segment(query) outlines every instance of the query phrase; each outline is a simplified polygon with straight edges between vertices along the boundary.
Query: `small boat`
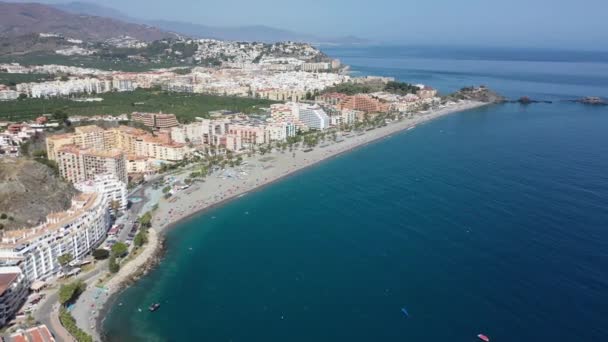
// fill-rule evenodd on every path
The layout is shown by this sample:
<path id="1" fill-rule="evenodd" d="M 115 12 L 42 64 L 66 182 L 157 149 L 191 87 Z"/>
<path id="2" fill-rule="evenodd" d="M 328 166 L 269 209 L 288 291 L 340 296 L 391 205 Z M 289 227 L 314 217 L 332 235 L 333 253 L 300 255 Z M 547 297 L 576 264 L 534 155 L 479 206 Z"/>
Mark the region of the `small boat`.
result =
<path id="1" fill-rule="evenodd" d="M 406 308 L 404 307 L 402 308 L 401 309 L 402 313 L 407 317 L 405 318 L 409 318 L 409 314 Z"/>
<path id="2" fill-rule="evenodd" d="M 478 334 L 477 337 L 481 340 L 487 342 L 491 341 L 490 340 L 489 337 L 485 336 L 487 335 L 482 334 Z"/>
<path id="3" fill-rule="evenodd" d="M 153 312 L 159 309 L 160 308 L 160 304 L 159 303 L 155 303 L 153 304 L 149 307 L 149 311 L 152 312 Z"/>

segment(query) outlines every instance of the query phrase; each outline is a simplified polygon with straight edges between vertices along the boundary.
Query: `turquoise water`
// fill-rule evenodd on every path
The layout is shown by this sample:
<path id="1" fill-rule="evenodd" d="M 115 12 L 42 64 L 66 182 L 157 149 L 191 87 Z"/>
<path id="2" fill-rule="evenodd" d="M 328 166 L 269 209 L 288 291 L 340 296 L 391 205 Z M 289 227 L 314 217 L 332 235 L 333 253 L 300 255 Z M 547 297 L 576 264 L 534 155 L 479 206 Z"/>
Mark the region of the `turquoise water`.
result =
<path id="1" fill-rule="evenodd" d="M 512 104 L 488 107 L 446 117 L 323 163 L 266 188 L 184 222 L 167 234 L 167 255 L 158 268 L 121 295 L 103 323 L 109 341 L 475 341 L 475 335 L 483 331 L 494 341 L 608 341 L 608 108 L 563 103 L 524 106 Z M 548 76 L 534 92 L 557 98 L 568 98 L 563 84 L 555 84 L 556 91 L 545 91 Z M 572 94 L 580 90 L 578 83 L 589 75 L 563 75 L 561 67 L 554 71 L 557 79 L 572 78 Z M 502 86 L 516 97 L 522 84 L 530 87 L 537 81 L 519 80 Z M 458 81 L 442 73 L 437 81 L 442 90 Z M 161 302 L 161 309 L 152 314 L 145 309 L 153 302 Z M 401 69 L 397 76 L 403 80 L 414 71 Z M 592 87 L 596 95 L 606 91 L 607 85 Z M 466 76 L 463 85 L 470 84 L 477 76 Z M 501 62 L 514 69 L 520 61 Z M 347 53 L 333 52 L 348 63 Z M 402 306 L 409 310 L 409 319 L 401 313 Z M 499 83 L 496 74 L 489 81 Z"/>

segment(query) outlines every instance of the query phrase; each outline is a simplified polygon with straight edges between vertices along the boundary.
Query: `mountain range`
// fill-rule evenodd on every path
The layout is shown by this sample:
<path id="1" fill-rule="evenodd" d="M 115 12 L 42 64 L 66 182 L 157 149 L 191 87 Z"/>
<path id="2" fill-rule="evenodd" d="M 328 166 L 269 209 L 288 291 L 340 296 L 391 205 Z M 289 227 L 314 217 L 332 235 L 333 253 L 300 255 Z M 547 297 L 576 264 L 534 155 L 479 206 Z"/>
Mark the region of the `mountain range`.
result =
<path id="1" fill-rule="evenodd" d="M 366 40 L 351 36 L 343 37 L 323 37 L 277 28 L 261 25 L 223 27 L 160 19 L 144 19 L 131 16 L 115 9 L 89 2 L 73 2 L 54 4 L 48 4 L 17 2 L 0 2 L 0 37 L 18 37 L 33 33 L 58 33 L 71 38 L 97 41 L 119 36 L 126 35 L 145 41 L 150 41 L 170 37 L 183 36 L 195 38 L 210 38 L 220 40 L 270 42 L 284 41 L 305 42 L 316 44 L 358 44 L 367 43 Z"/>
<path id="2" fill-rule="evenodd" d="M 70 13 L 51 6 L 35 3 L 16 3 L 0 2 L 0 37 L 14 38 L 28 35 L 34 33 L 56 33 L 72 38 L 86 40 L 99 41 L 124 35 L 128 35 L 137 39 L 147 41 L 156 40 L 176 35 L 149 25 L 126 22 L 116 19 L 92 15 Z"/>

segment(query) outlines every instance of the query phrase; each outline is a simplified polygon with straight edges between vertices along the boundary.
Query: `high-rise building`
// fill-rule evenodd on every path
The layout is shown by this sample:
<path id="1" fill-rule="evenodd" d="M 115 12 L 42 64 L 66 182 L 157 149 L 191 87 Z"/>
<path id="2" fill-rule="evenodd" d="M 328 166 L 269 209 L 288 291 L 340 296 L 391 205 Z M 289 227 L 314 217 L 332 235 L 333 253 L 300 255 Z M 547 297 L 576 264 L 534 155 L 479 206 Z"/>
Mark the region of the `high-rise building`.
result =
<path id="1" fill-rule="evenodd" d="M 330 120 L 326 113 L 321 107 L 317 105 L 299 104 L 298 109 L 298 117 L 301 122 L 305 124 L 308 128 L 320 130 L 323 130 L 328 128 L 330 124 Z"/>
<path id="2" fill-rule="evenodd" d="M 60 174 L 65 179 L 73 183 L 77 183 L 93 179 L 98 175 L 112 175 L 122 182 L 128 184 L 128 178 L 125 153 L 116 149 L 105 151 L 90 149 L 81 149 L 74 145 L 65 145 L 57 153 L 57 162 Z"/>

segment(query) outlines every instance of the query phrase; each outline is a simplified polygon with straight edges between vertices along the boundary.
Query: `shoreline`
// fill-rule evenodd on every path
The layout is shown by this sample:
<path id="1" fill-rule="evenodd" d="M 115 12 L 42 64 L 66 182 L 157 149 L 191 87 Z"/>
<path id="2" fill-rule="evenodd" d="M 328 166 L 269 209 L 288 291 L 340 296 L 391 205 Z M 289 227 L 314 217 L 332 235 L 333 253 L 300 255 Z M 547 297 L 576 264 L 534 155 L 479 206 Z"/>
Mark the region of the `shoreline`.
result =
<path id="1" fill-rule="evenodd" d="M 389 138 L 394 134 L 398 134 L 412 129 L 419 125 L 422 125 L 448 115 L 488 106 L 494 103 L 487 103 L 470 101 L 458 108 L 450 110 L 449 108 L 439 110 L 435 113 L 422 116 L 423 120 L 415 122 L 411 125 L 407 125 L 394 130 L 388 130 L 382 134 L 378 134 L 358 144 L 353 145 L 326 156 L 322 158 L 296 168 L 275 178 L 259 184 L 254 187 L 247 190 L 232 194 L 218 201 L 199 208 L 166 223 L 159 227 L 153 226 L 160 234 L 163 234 L 192 217 L 221 206 L 233 200 L 262 189 L 286 178 L 297 174 L 320 163 L 345 154 L 354 150 L 378 141 Z M 408 122 L 408 118 L 403 120 L 382 128 L 395 128 L 394 125 Z M 261 157 L 257 155 L 247 159 L 253 159 Z M 193 183 L 193 187 L 202 183 Z M 372 130 L 371 132 L 375 132 L 381 129 Z M 170 203 L 175 206 L 179 200 L 175 203 Z"/>
<path id="2" fill-rule="evenodd" d="M 123 268 L 105 284 L 110 288 L 99 304 L 98 313 L 88 313 L 96 321 L 90 330 L 95 340 L 104 340 L 103 322 L 112 305 L 123 291 L 159 264 L 163 249 L 162 236 L 178 225 L 195 216 L 256 191 L 262 190 L 266 187 L 327 160 L 343 155 L 356 149 L 409 130 L 447 115 L 484 107 L 492 104 L 472 101 L 466 101 L 453 106 L 433 111 L 425 115 L 417 115 L 413 118 L 389 123 L 387 125 L 344 140 L 319 147 L 315 147 L 313 151 L 306 153 L 299 149 L 292 152 L 273 152 L 263 156 L 257 155 L 243 159 L 248 163 L 240 169 L 248 168 L 247 178 L 238 178 L 239 184 L 235 185 L 233 177 L 225 178 L 215 174 L 209 175 L 204 182 L 194 182 L 188 191 L 180 191 L 168 200 L 162 198 L 161 190 L 146 189 L 152 193 L 146 195 L 147 200 L 151 202 L 158 198 L 158 208 L 153 216 L 151 232 L 154 236 L 135 259 L 126 264 L 123 272 Z M 181 180 L 187 177 L 191 170 L 183 170 L 174 177 Z M 134 263 L 141 267 L 133 267 Z M 248 162 L 259 164 L 254 165 Z"/>

